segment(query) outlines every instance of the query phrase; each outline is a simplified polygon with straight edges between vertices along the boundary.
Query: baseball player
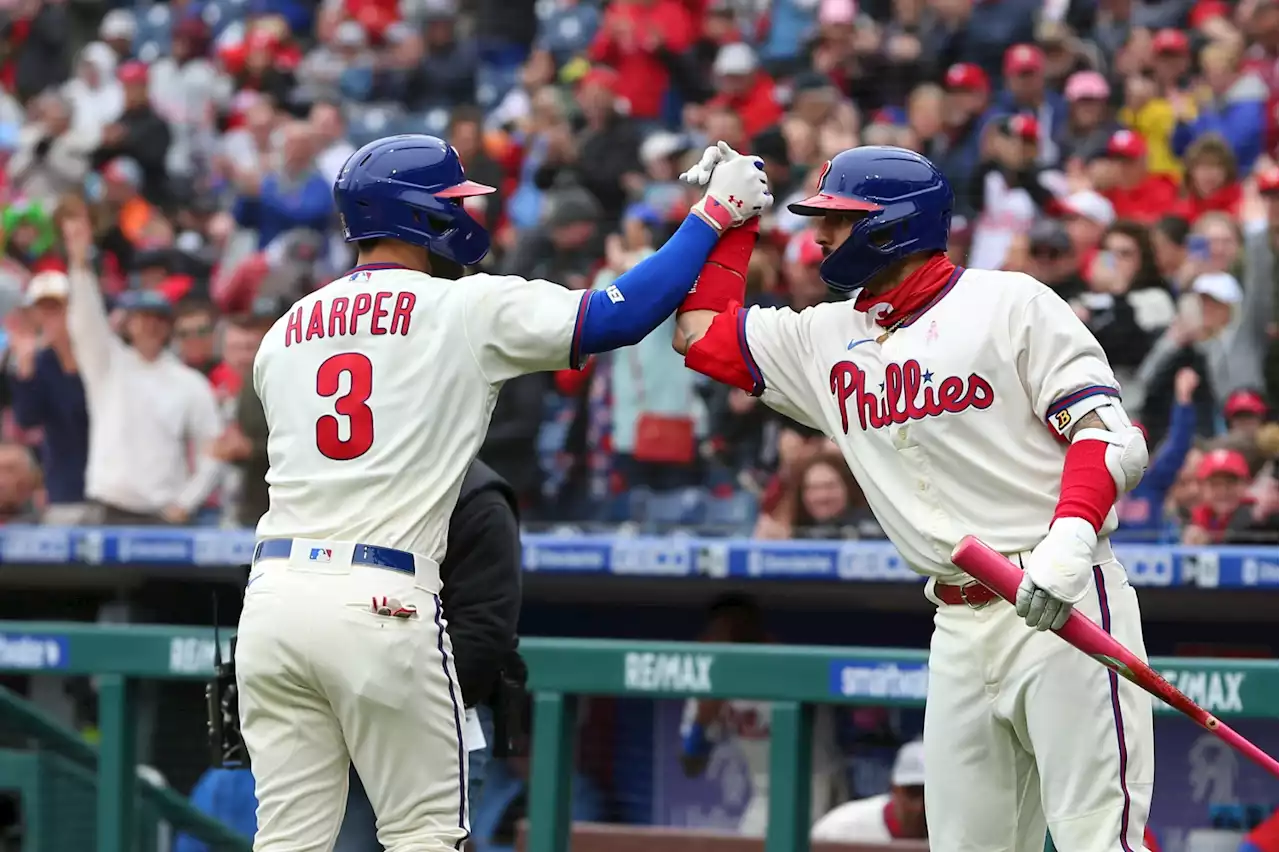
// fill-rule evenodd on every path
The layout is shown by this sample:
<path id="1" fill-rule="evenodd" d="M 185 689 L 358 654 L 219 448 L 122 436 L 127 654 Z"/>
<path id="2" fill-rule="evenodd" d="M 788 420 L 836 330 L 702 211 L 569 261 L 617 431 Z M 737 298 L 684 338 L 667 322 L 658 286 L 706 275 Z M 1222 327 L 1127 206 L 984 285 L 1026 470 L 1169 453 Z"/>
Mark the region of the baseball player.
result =
<path id="1" fill-rule="evenodd" d="M 1140 656 L 1145 655 L 1137 599 L 1110 547 L 1116 497 L 1139 482 L 1148 461 L 1144 439 L 1125 414 L 1104 352 L 1063 300 L 1027 274 L 959 269 L 945 257 L 953 196 L 945 177 L 925 157 L 896 147 L 864 147 L 842 152 L 824 167 L 816 194 L 789 207 L 812 221 L 825 255 L 820 274 L 833 290 L 857 297 L 800 311 L 740 307 L 742 287 L 698 285 L 680 309 L 676 345 L 692 369 L 760 396 L 773 408 L 834 438 L 890 539 L 912 568 L 927 576 L 926 596 L 937 605 L 924 733 L 927 821 L 934 852 L 1037 852 L 1044 847 L 1046 820 L 1056 847 L 1073 852 L 1134 852 L 1141 848 L 1154 778 L 1150 697 L 1045 630 L 1060 627 L 1074 608 L 1086 614 Z M 966 534 L 976 534 L 1025 570 L 1016 605 L 1007 605 L 950 563 L 951 548 Z M 733 158 L 710 150 L 685 179 L 699 181 Z"/>
<path id="2" fill-rule="evenodd" d="M 269 509 L 262 518 L 239 628 L 236 663 L 242 731 L 254 770 L 259 807 L 255 850 L 331 850 L 343 815 L 349 764 L 354 763 L 376 812 L 379 843 L 392 852 L 454 850 L 468 837 L 466 755 L 474 738 L 465 727 L 458 679 L 439 594 L 448 523 L 465 473 L 482 443 L 498 390 L 512 376 L 578 365 L 587 355 L 633 344 L 655 329 L 681 302 L 723 234 L 773 203 L 759 159 L 735 157 L 718 168 L 684 223 L 664 247 L 601 291 L 571 291 L 546 281 L 478 274 L 447 281 L 440 268 L 474 266 L 488 253 L 489 236 L 463 209 L 463 199 L 494 190 L 467 180 L 456 152 L 438 137 L 405 134 L 372 142 L 352 154 L 334 185 L 346 239 L 357 244 L 359 265 L 338 280 L 299 300 L 268 332 L 256 357 L 252 378 L 267 424 Z"/>

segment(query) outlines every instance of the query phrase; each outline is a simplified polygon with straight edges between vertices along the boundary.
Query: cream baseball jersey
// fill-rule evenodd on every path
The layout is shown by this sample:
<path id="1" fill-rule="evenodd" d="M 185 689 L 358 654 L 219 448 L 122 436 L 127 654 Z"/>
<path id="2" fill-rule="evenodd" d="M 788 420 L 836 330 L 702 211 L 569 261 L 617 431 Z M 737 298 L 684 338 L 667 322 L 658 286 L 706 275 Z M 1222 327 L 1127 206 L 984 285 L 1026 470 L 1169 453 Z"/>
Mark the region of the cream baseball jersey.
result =
<path id="1" fill-rule="evenodd" d="M 389 264 L 367 264 L 298 301 L 268 332 L 254 361 L 253 380 L 268 423 L 269 509 L 256 528 L 259 538 L 291 537 L 336 539 L 411 551 L 439 561 L 444 555 L 448 523 L 464 474 L 482 445 L 499 388 L 506 380 L 525 373 L 566 368 L 576 361 L 575 338 L 585 291 L 571 291 L 547 281 L 481 274 L 450 281 Z"/>
<path id="2" fill-rule="evenodd" d="M 889 538 L 915 571 L 941 577 L 963 577 L 950 562 L 951 550 L 965 534 L 974 534 L 1003 553 L 1032 549 L 1046 534 L 1058 500 L 1067 445 L 1059 438 L 1071 427 L 1069 406 L 1094 394 L 1118 396 L 1117 384 L 1100 345 L 1063 300 L 1044 285 L 1021 273 L 958 269 L 932 306 L 914 321 L 889 333 L 848 302 L 826 303 L 804 311 L 753 308 L 742 315 L 748 366 L 763 384 L 763 401 L 781 412 L 825 432 L 835 440 Z M 1102 535 L 1116 528 L 1113 509 Z"/>

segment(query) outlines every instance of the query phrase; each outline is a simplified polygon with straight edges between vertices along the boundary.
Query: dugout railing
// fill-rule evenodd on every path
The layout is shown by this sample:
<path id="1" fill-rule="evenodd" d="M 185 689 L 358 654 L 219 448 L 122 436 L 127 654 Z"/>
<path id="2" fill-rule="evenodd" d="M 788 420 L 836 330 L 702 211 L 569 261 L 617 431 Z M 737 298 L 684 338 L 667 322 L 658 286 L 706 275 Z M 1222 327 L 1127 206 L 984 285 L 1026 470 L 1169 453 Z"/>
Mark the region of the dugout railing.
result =
<path id="1" fill-rule="evenodd" d="M 814 707 L 820 703 L 917 707 L 925 702 L 926 652 L 914 650 L 528 638 L 520 643 L 529 667 L 533 703 L 532 764 L 527 852 L 567 852 L 570 834 L 570 780 L 578 696 L 739 698 L 771 702 L 771 780 L 766 852 L 808 852 L 811 742 Z M 215 848 L 248 850 L 248 843 L 195 811 L 173 792 L 138 780 L 133 712 L 137 682 L 146 679 L 206 679 L 212 674 L 214 635 L 211 629 L 156 625 L 100 625 L 42 622 L 0 622 L 5 652 L 0 654 L 0 672 L 95 676 L 98 689 L 100 747 L 96 749 L 13 694 L 0 689 L 0 731 L 19 733 L 38 744 L 34 754 L 75 766 L 95 824 L 95 852 L 132 852 L 138 848 L 139 804 L 149 808 L 179 829 L 211 841 Z M 1224 717 L 1277 718 L 1280 673 L 1276 660 L 1162 658 L 1153 666 L 1216 714 Z M 0 787 L 24 776 L 16 753 L 0 759 Z M 68 807 L 36 791 L 24 801 L 29 808 Z M 41 843 L 40 852 L 84 852 L 84 848 Z M 28 821 L 46 825 L 39 813 L 26 815 Z M 223 632 L 224 654 L 230 634 Z"/>

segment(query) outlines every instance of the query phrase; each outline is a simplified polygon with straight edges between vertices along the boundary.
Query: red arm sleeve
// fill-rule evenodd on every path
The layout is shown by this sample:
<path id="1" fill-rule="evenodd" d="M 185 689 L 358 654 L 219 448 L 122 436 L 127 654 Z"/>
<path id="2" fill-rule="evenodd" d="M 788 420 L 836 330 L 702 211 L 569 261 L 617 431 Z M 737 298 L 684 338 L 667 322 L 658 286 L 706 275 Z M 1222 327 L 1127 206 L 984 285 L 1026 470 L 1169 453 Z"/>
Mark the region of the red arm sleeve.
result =
<path id="1" fill-rule="evenodd" d="M 1100 530 L 1110 510 L 1117 500 L 1117 487 L 1106 463 L 1105 455 L 1108 445 L 1100 440 L 1084 440 L 1073 443 L 1068 449 L 1062 475 L 1060 497 L 1054 516 L 1054 520 L 1060 517 L 1080 518 L 1089 522 L 1096 532 Z"/>
<path id="2" fill-rule="evenodd" d="M 763 392 L 763 383 L 758 380 L 758 370 L 753 371 L 746 348 L 745 335 L 746 310 L 734 303 L 724 312 L 717 314 L 705 333 L 686 351 L 685 365 L 694 371 L 720 382 L 744 390 L 757 396 Z"/>
<path id="3" fill-rule="evenodd" d="M 708 257 L 693 287 L 677 311 L 678 314 L 696 310 L 711 310 L 719 313 L 729 310 L 731 304 L 743 304 L 745 299 L 746 273 L 751 256 L 759 237 L 759 219 L 755 218 L 740 227 L 732 228 L 722 236 Z"/>

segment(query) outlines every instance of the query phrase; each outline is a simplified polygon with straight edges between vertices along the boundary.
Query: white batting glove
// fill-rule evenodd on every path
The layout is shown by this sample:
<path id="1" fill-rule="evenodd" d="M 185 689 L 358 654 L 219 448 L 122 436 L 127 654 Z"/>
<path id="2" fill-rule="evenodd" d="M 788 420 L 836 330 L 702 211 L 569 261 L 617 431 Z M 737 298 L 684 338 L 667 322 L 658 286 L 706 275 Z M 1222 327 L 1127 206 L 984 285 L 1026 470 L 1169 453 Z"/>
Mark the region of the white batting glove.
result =
<path id="1" fill-rule="evenodd" d="M 690 209 L 695 214 L 721 233 L 759 215 L 772 206 L 773 200 L 763 168 L 763 161 L 758 157 L 740 155 L 723 142 L 718 144 L 721 162 L 714 166 L 707 184 L 705 196 Z"/>
<path id="2" fill-rule="evenodd" d="M 1074 605 L 1082 600 L 1088 592 L 1092 578 L 1093 558 L 1098 536 L 1090 523 L 1081 519 L 1063 517 L 1053 522 L 1047 536 L 1033 549 L 1024 566 L 1024 576 L 1016 593 L 1015 610 L 1028 626 L 1038 630 L 1057 630 L 1065 624 Z"/>
<path id="3" fill-rule="evenodd" d="M 680 180 L 690 185 L 703 186 L 707 185 L 716 166 L 728 156 L 734 157 L 741 156 L 725 143 L 722 141 L 706 148 L 697 164 L 679 176 Z"/>

